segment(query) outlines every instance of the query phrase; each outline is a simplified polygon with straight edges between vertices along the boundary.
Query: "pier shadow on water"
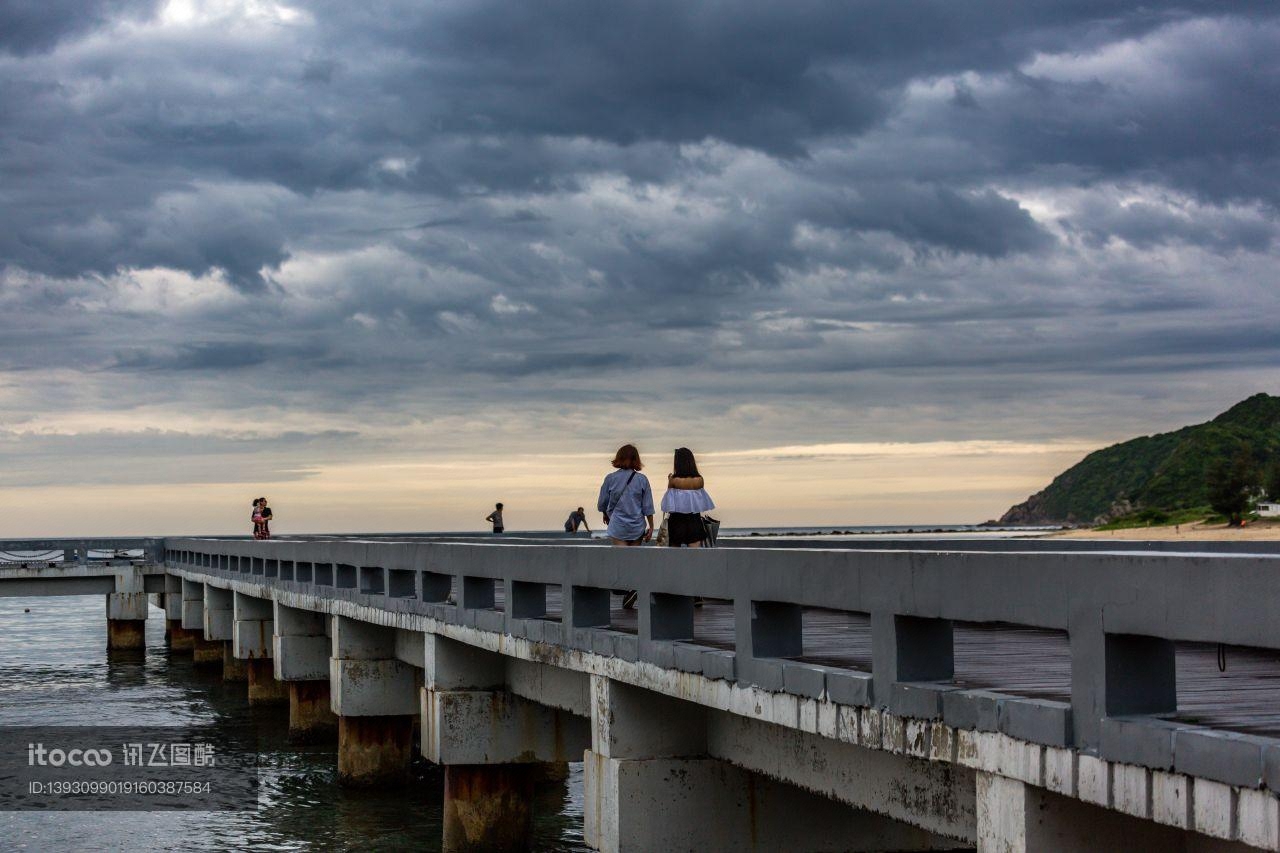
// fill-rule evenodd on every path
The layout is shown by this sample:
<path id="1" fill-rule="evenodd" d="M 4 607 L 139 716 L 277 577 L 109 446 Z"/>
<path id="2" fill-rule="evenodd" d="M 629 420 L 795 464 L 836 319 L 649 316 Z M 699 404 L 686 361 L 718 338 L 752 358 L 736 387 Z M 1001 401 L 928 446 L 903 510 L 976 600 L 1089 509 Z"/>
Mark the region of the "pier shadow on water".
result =
<path id="1" fill-rule="evenodd" d="M 225 812 L 0 812 L 0 837 L 6 850 L 134 851 L 215 850 L 311 851 L 432 851 L 441 848 L 443 772 L 420 759 L 414 764 L 411 782 L 388 790 L 348 790 L 338 787 L 336 745 L 299 745 L 288 742 L 286 706 L 249 707 L 244 683 L 222 682 L 220 670 L 194 668 L 190 656 L 169 655 L 163 639 L 163 619 L 154 608 L 147 623 L 147 653 L 107 653 L 104 604 L 101 595 L 0 600 L 0 725 L 112 725 L 199 726 L 224 743 L 256 743 L 259 763 L 259 791 L 257 809 Z M 541 782 L 537 795 L 535 824 L 536 850 L 587 851 L 582 841 L 582 765 L 572 764 L 568 779 Z"/>

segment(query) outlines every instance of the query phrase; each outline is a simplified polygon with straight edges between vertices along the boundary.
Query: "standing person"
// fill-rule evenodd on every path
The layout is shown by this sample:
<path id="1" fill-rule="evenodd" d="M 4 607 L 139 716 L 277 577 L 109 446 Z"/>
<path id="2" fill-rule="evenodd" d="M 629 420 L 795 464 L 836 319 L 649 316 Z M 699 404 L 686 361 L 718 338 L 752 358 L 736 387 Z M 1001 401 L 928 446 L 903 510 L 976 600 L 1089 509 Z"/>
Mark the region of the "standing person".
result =
<path id="1" fill-rule="evenodd" d="M 268 505 L 266 496 L 258 499 L 261 521 L 258 527 L 259 532 L 255 534 L 255 538 L 260 539 L 267 540 L 271 538 L 270 528 L 269 526 L 273 516 L 271 508 Z"/>
<path id="2" fill-rule="evenodd" d="M 485 521 L 493 523 L 493 534 L 500 534 L 504 532 L 503 511 L 504 504 L 500 502 L 496 503 L 494 511 L 485 517 Z"/>
<path id="3" fill-rule="evenodd" d="M 670 547 L 702 547 L 708 537 L 701 514 L 716 508 L 704 487 L 705 481 L 698 470 L 693 453 L 687 448 L 682 447 L 675 450 L 672 474 L 668 474 L 668 489 L 662 500 L 661 509 L 668 514 L 668 543 Z"/>
<path id="4" fill-rule="evenodd" d="M 253 536 L 255 540 L 262 539 L 262 525 L 263 519 L 261 511 L 261 498 L 255 498 L 252 505 L 251 517 Z"/>
<path id="5" fill-rule="evenodd" d="M 605 477 L 600 490 L 597 507 L 603 515 L 612 546 L 640 546 L 652 537 L 654 529 L 654 509 L 650 485 L 645 475 L 640 473 L 643 466 L 637 448 L 630 443 L 619 448 L 611 464 L 616 470 Z"/>
<path id="6" fill-rule="evenodd" d="M 590 529 L 587 524 L 585 512 L 583 507 L 579 507 L 571 513 L 565 523 L 565 531 L 571 533 L 576 533 L 580 525 L 590 534 Z"/>

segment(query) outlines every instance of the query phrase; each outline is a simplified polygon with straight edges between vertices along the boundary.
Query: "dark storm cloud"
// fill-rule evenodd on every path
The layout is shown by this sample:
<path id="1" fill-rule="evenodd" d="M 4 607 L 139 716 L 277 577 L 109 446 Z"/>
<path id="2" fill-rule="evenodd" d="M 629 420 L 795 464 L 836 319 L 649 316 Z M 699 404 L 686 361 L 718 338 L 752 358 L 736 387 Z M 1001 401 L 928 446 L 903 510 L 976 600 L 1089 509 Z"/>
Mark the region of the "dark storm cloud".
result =
<path id="1" fill-rule="evenodd" d="M 1238 212 L 1209 210 L 1180 211 L 1164 205 L 1137 202 L 1124 205 L 1111 205 L 1095 201 L 1085 210 L 1083 234 L 1094 243 L 1102 243 L 1111 238 L 1120 239 L 1138 248 L 1147 249 L 1162 245 L 1184 243 L 1203 247 L 1220 252 L 1243 251 L 1266 252 L 1273 242 L 1277 227 L 1275 221 L 1253 211 Z"/>
<path id="2" fill-rule="evenodd" d="M 1280 354 L 1257 319 L 1276 306 L 1275 235 L 1280 197 L 1280 15 L 1272 2 L 876 2 L 720 3 L 311 2 L 273 18 L 272 3 L 173 22 L 146 5 L 96 4 L 73 17 L 57 6 L 0 6 L 0 217 L 0 365 L 13 372 L 49 371 L 48 384 L 30 383 L 1 410 L 12 421 L 45 404 L 110 409 L 183 400 L 193 409 L 307 411 L 404 422 L 442 412 L 462 420 L 504 404 L 531 413 L 549 397 L 585 408 L 676 394 L 687 385 L 704 413 L 749 400 L 785 409 L 915 404 L 961 382 L 975 399 L 1007 400 L 1069 375 L 1224 370 L 1225 356 L 1268 365 Z M 777 435 L 789 436 L 797 422 L 765 418 Z M 837 433 L 851 421 L 833 414 L 822 429 Z"/>
<path id="3" fill-rule="evenodd" d="M 151 370 L 174 371 L 201 370 L 230 370 L 254 367 L 264 364 L 269 358 L 268 349 L 260 345 L 245 344 L 204 343 L 184 346 L 172 351 L 162 352 L 147 350 L 125 352 L 118 356 L 113 366 L 118 369 L 129 370 Z"/>
<path id="4" fill-rule="evenodd" d="M 113 20 L 123 18 L 144 18 L 153 14 L 160 0 L 8 0 L 0 6 L 0 50 L 21 56 L 50 49 L 63 39 L 90 32 Z"/>

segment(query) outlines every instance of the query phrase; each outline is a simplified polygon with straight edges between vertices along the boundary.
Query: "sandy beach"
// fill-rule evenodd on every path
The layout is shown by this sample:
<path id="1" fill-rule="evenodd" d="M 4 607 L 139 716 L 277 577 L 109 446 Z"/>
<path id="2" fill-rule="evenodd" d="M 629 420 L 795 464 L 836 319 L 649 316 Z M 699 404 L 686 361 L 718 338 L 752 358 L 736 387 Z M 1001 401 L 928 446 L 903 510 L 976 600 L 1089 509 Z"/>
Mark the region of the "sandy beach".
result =
<path id="1" fill-rule="evenodd" d="M 1083 539 L 1098 539 L 1109 538 L 1130 540 L 1245 541 L 1280 540 L 1280 519 L 1268 519 L 1250 523 L 1242 528 L 1231 528 L 1223 524 L 1208 524 L 1201 522 L 1176 526 L 1133 528 L 1118 530 L 1079 529 L 1052 533 L 1052 537 Z"/>

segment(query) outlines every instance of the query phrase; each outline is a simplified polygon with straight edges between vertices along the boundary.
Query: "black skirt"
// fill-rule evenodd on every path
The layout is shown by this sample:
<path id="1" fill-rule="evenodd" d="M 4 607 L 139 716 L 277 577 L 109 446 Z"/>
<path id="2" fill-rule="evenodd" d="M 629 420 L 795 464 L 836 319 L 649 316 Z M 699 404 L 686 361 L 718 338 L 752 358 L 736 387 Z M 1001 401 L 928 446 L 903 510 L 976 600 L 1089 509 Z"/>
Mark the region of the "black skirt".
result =
<path id="1" fill-rule="evenodd" d="M 702 542 L 706 540 L 706 533 L 700 513 L 685 513 L 671 512 L 668 517 L 668 540 L 670 548 Z"/>

